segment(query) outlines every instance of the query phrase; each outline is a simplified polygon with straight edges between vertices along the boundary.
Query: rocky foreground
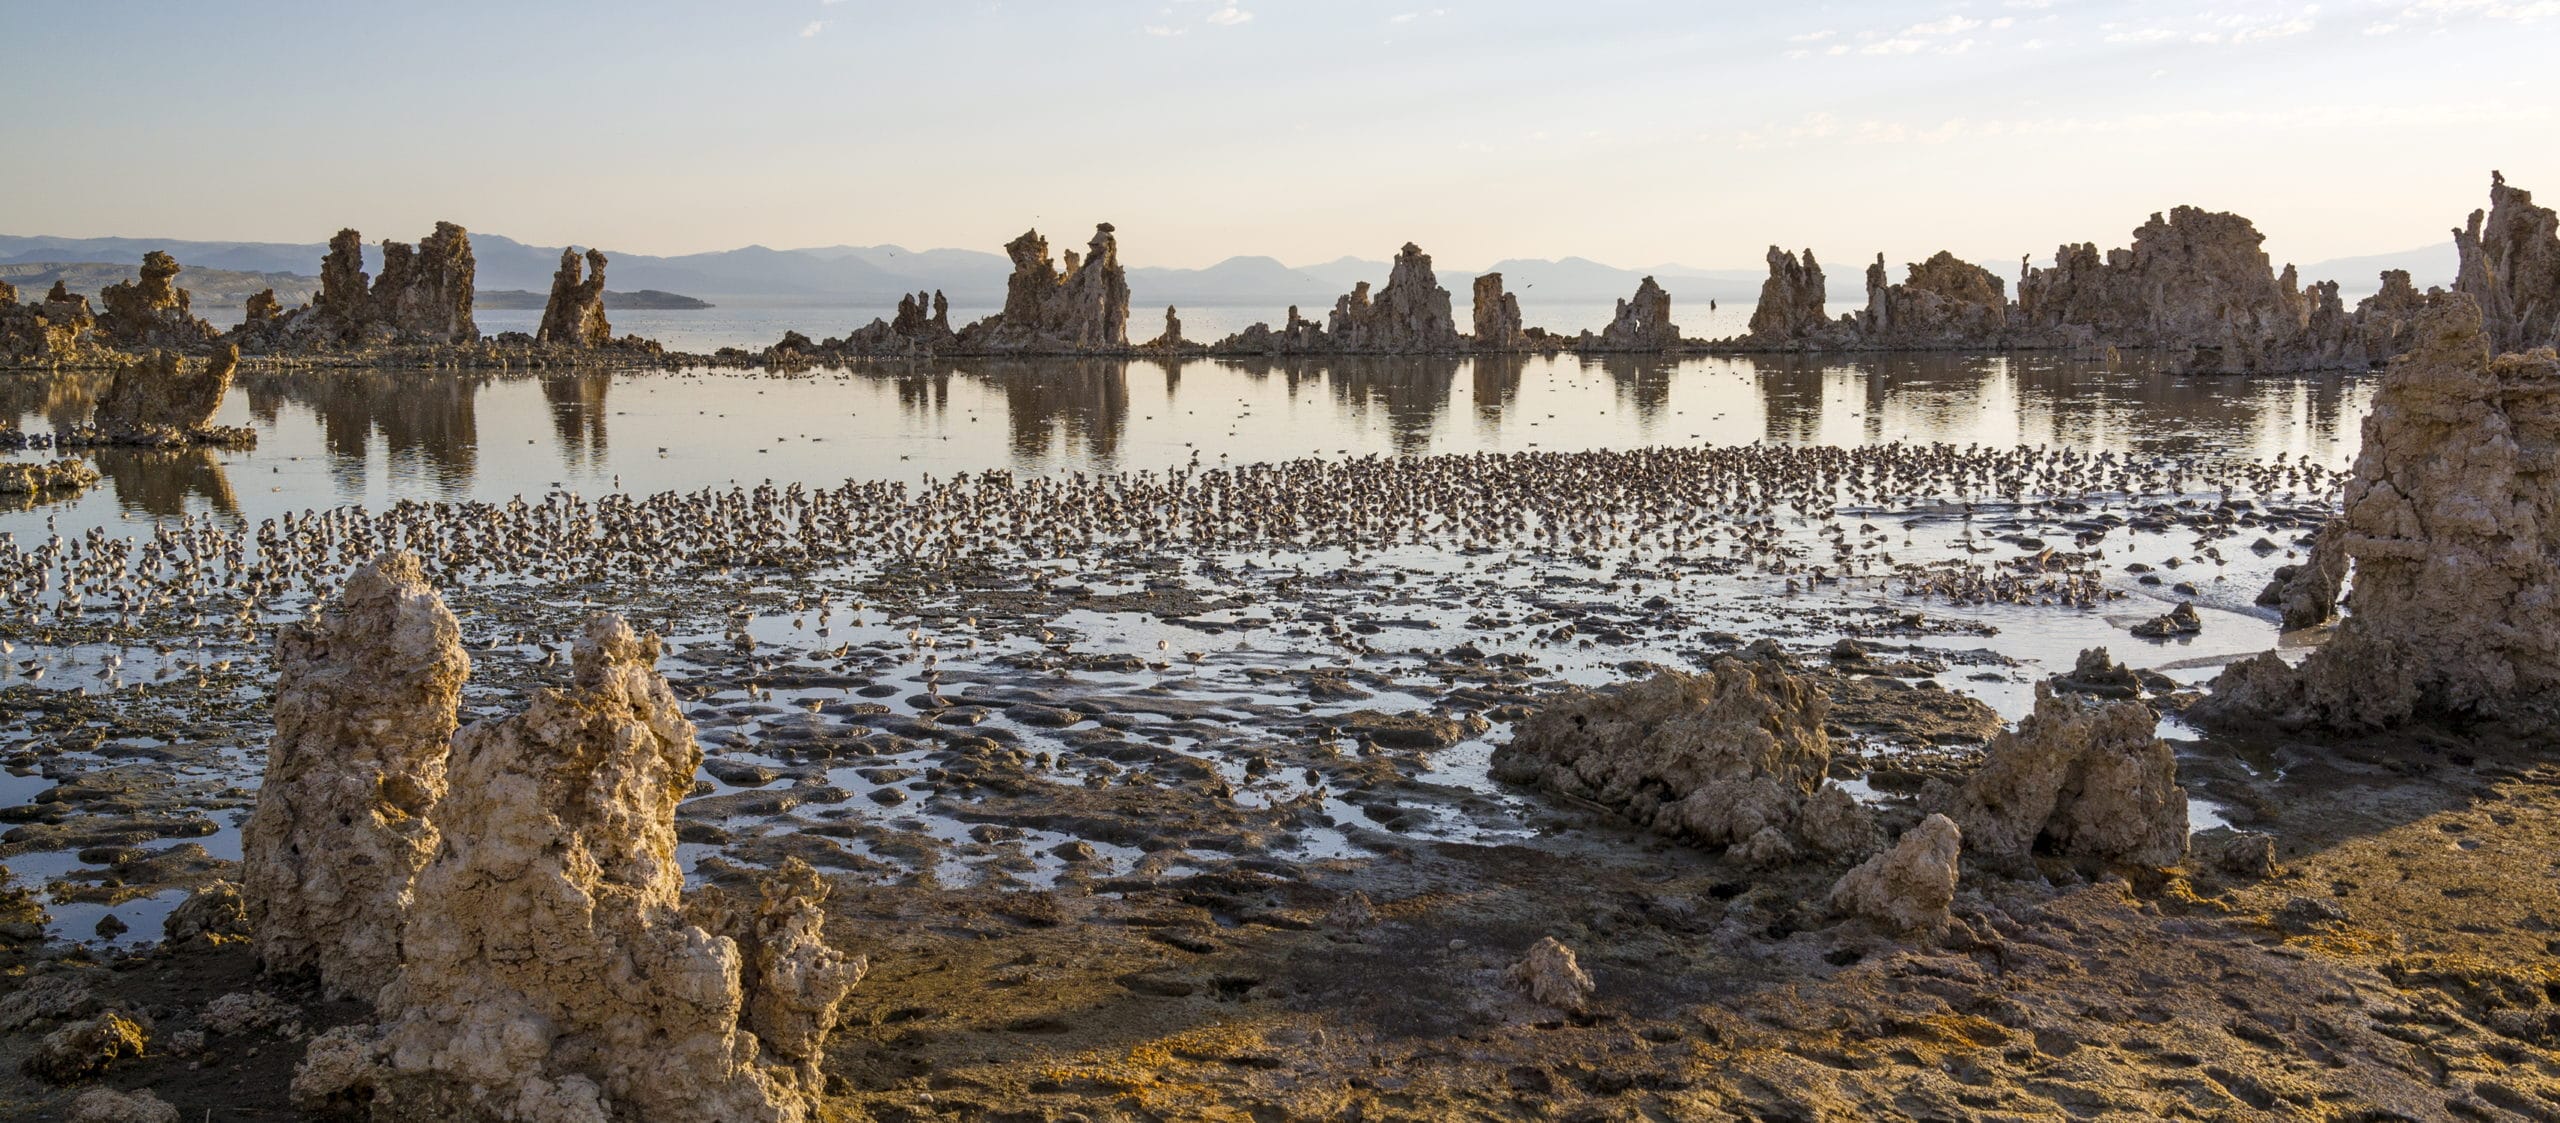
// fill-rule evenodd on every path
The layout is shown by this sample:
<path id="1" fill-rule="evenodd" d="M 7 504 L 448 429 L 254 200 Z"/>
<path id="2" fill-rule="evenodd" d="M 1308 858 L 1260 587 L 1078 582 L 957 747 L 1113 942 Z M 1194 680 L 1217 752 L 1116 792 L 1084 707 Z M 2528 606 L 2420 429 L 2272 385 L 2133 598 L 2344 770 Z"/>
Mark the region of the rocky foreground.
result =
<path id="1" fill-rule="evenodd" d="M 360 234 L 342 229 L 321 264 L 321 289 L 307 306 L 286 310 L 270 291 L 250 300 L 243 323 L 225 330 L 194 317 L 174 259 L 151 253 L 138 280 L 109 287 L 102 315 L 58 283 L 43 300 L 26 302 L 0 283 L 0 365 L 51 369 L 124 364 L 157 347 L 198 355 L 233 345 L 255 365 L 521 368 L 601 365 L 794 368 L 938 356 L 1281 356 L 1556 353 L 1739 353 L 1940 350 L 2158 351 L 2183 373 L 2240 374 L 2369 369 L 2409 347 L 2417 320 L 2449 297 L 2444 290 L 2417 291 L 2404 271 L 2384 272 L 2376 293 L 2346 308 L 2335 280 L 2303 283 L 2292 266 L 2274 269 L 2255 224 L 2238 215 L 2183 206 L 2149 217 L 2122 250 L 2064 244 L 2046 268 L 2022 259 L 2014 299 L 2000 277 L 1942 251 L 1893 280 L 1881 255 L 1864 271 L 1865 308 L 1832 318 L 1826 273 L 1811 251 L 1768 250 L 1769 275 L 1743 337 L 1688 340 L 1673 321 L 1671 296 L 1647 277 L 1602 330 L 1566 335 L 1527 325 L 1498 272 L 1474 278 L 1466 327 L 1420 246 L 1404 244 L 1382 289 L 1360 283 L 1319 320 L 1290 307 L 1277 328 L 1264 322 L 1213 343 L 1186 340 L 1174 307 L 1156 339 L 1140 341 L 1129 333 L 1130 297 L 1113 224 L 1100 223 L 1084 251 L 1053 259 L 1047 239 L 1033 229 L 1005 246 L 1014 266 L 1002 312 L 955 328 L 939 292 L 903 297 L 895 315 L 825 339 L 794 331 L 762 351 L 671 352 L 640 336 L 614 336 L 603 306 L 606 255 L 565 250 L 537 331 L 482 337 L 472 319 L 474 268 L 467 231 L 448 222 L 415 244 L 384 241 L 382 277 L 364 273 Z M 2482 309 L 2492 341 L 2507 351 L 2560 343 L 2560 219 L 2493 172 L 2491 207 L 2454 232 L 2463 265 L 2453 289 Z"/>

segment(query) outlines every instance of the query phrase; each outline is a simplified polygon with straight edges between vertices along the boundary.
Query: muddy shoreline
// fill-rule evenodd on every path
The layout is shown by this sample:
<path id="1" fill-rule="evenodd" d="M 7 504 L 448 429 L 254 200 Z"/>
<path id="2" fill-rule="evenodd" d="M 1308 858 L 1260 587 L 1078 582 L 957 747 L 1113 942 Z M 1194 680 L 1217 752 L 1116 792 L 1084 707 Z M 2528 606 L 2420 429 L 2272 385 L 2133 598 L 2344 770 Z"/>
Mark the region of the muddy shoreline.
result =
<path id="1" fill-rule="evenodd" d="M 2315 531 L 2334 482 L 2237 463 L 2178 476 L 2183 491 L 1789 506 L 1782 489 L 1729 509 L 1640 498 L 1545 500 L 1543 526 L 1424 534 L 1354 520 L 1301 541 L 1165 540 L 1133 506 L 1078 549 L 946 490 L 918 490 L 971 545 L 944 550 L 870 540 L 853 562 L 772 544 L 863 540 L 808 528 L 826 503 L 747 491 L 668 499 L 666 510 L 730 511 L 658 544 L 686 560 L 638 567 L 502 529 L 525 515 L 476 508 L 278 523 L 243 538 L 279 560 L 236 568 L 211 528 L 173 534 L 150 567 L 128 553 L 22 553 L 17 566 L 136 594 L 125 621 L 107 595 L 71 606 L 58 583 L 4 624 L 14 644 L 0 863 L 44 880 L 52 941 L 12 948 L 18 980 L 55 978 L 152 1015 L 157 1046 L 105 1078 L 223 1118 L 276 1118 L 301 1040 L 364 1012 L 255 976 L 241 944 L 160 946 L 162 919 L 190 889 L 236 872 L 237 839 L 266 741 L 266 633 L 328 590 L 342 560 L 397 541 L 432 545 L 474 667 L 464 717 L 494 716 L 562 673 L 563 639 L 594 606 L 618 607 L 673 641 L 665 664 L 708 755 L 676 824 L 696 881 L 739 888 L 786 857 L 813 863 L 835 884 L 828 932 L 874 964 L 828 1049 L 829 1105 L 848 1119 L 1549 1118 L 2269 1114 L 2504 1118 L 2553 1101 L 2552 1004 L 2539 982 L 2553 900 L 2539 848 L 2560 823 L 2560 773 L 2496 746 L 2408 737 L 2368 746 L 2174 736 L 2200 828 L 2224 823 L 2277 836 L 2277 873 L 2235 874 L 2197 861 L 2161 874 L 2045 859 L 2025 878 L 1966 878 L 1949 939 L 1922 947 L 1823 914 L 1827 864 L 1757 868 L 1643 835 L 1595 808 L 1490 781 L 1485 754 L 1552 693 L 1773 643 L 1828 690 L 1843 751 L 1833 773 L 1899 824 L 1928 783 L 1962 774 L 2036 681 L 2096 644 L 2149 671 L 2167 706 L 2225 660 L 2274 640 L 2251 595 Z M 1500 981 L 1524 948 L 1551 935 L 1577 950 L 1598 991 L 1579 1015 L 1535 1006 Z M 2201 603 L 2208 645 L 2131 636 L 2165 597 Z M 216 998 L 269 993 L 294 1012 L 270 1026 L 208 1022 Z M 485 537 L 387 538 L 403 521 L 496 520 Z M 53 1119 L 77 1090 L 25 1083 L 10 1109 Z M 0 1037 L 9 1073 L 55 1014 Z M 1389 493 L 1425 497 L 1441 486 L 1426 467 Z M 1693 518 L 1728 535 L 1674 546 Z"/>

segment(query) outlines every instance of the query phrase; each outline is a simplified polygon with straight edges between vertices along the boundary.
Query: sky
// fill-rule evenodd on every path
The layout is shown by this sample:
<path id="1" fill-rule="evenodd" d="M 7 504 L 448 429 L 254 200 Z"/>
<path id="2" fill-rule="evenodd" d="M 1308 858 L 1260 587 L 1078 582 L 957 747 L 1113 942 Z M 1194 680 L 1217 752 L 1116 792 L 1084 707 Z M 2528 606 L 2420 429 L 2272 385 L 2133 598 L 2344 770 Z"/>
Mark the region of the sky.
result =
<path id="1" fill-rule="evenodd" d="M 1756 268 L 1770 243 L 1813 248 L 1832 270 L 1950 250 L 1976 261 L 2046 260 L 2063 241 L 2121 245 L 2148 214 L 2186 203 L 2253 217 L 2277 260 L 2302 262 L 2436 244 L 2486 197 L 2490 169 L 2560 201 L 2560 0 L 1760 2 L 1701 0 L 1146 0 L 729 0 L 725 2 L 0 4 L 1 233 L 316 242 L 342 226 L 408 240 L 443 218 L 536 244 L 593 244 L 636 253 L 880 243 L 994 250 L 1029 225 L 1073 246 L 1099 221 L 1116 222 L 1125 264 L 1197 267 L 1243 253 L 1302 263 L 1388 256 L 1410 239 L 1449 263 L 1578 255 L 1621 266 Z"/>

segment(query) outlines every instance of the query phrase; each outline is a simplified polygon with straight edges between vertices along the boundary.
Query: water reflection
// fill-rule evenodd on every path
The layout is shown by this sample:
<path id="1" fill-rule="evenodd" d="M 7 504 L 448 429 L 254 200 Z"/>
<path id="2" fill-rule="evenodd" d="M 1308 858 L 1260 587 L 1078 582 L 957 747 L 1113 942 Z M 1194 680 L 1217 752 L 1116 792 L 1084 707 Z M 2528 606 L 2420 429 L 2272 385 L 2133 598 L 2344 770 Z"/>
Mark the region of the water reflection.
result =
<path id="1" fill-rule="evenodd" d="M 543 396 L 550 403 L 553 422 L 563 457 L 574 465 L 591 468 L 604 464 L 607 454 L 605 404 L 612 374 L 599 372 L 546 378 L 542 381 Z"/>
<path id="2" fill-rule="evenodd" d="M 1752 370 L 1764 405 L 1766 440 L 1791 443 L 1855 444 L 1898 439 L 1945 439 L 1956 443 L 2037 444 L 2123 451 L 2143 456 L 2270 455 L 2279 452 L 2327 456 L 2341 440 L 2350 450 L 2370 384 L 2339 374 L 2276 378 L 2215 378 L 2164 374 L 2147 357 L 2129 356 L 2113 365 L 2041 356 L 1981 356 L 1901 354 L 1862 356 L 1769 356 L 1738 359 Z"/>
<path id="3" fill-rule="evenodd" d="M 202 507 L 225 514 L 237 514 L 241 508 L 228 474 L 214 450 L 202 448 L 166 450 L 150 449 L 95 449 L 88 454 L 126 514 L 171 517 L 187 514 L 191 500 L 202 500 Z"/>
<path id="4" fill-rule="evenodd" d="M 1040 468 L 1063 461 L 1083 463 L 1098 472 L 1118 469 L 1123 435 L 1127 431 L 1130 409 L 1129 371 L 1133 365 L 1111 360 L 994 362 L 961 367 L 964 376 L 993 384 L 1002 392 L 1013 458 L 1024 468 Z"/>
<path id="5" fill-rule="evenodd" d="M 313 414 L 341 496 L 365 495 L 374 442 L 380 438 L 392 473 L 430 484 L 440 494 L 457 494 L 472 485 L 480 458 L 476 403 L 492 382 L 488 375 L 421 371 L 335 371 L 322 374 L 264 374 L 247 378 L 235 393 L 245 393 L 250 415 L 268 428 L 282 425 L 285 405 L 299 406 Z"/>
<path id="6" fill-rule="evenodd" d="M 825 485 L 851 477 L 900 479 L 999 468 L 1030 472 L 1164 467 L 1192 460 L 1250 462 L 1305 456 L 1623 447 L 1664 442 L 1857 444 L 1891 440 L 2054 445 L 2146 455 L 2297 455 L 2341 465 L 2352 455 L 2371 380 L 2330 376 L 2215 379 L 2165 375 L 2135 355 L 2114 366 L 2046 356 L 1897 355 L 1663 359 L 1645 356 L 1084 361 L 936 361 L 776 378 L 726 371 L 498 376 L 422 371 L 260 373 L 244 377 L 218 421 L 258 428 L 257 451 L 98 455 L 109 486 L 46 510 L 95 525 L 209 509 L 262 518 L 284 510 L 413 498 L 502 500 L 549 489 L 658 491 L 767 479 Z M 66 426 L 86 419 L 102 377 L 0 379 L 0 426 Z M 20 513 L 0 516 L 0 533 L 41 524 Z M 233 489 L 246 472 L 258 486 Z"/>

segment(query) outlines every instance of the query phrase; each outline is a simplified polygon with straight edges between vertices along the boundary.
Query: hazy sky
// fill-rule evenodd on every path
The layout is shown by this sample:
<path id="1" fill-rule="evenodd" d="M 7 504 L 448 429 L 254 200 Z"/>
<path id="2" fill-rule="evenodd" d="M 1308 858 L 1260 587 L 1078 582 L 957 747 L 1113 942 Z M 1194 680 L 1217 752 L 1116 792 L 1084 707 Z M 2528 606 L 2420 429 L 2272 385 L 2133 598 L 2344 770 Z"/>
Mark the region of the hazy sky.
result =
<path id="1" fill-rule="evenodd" d="M 1306 263 L 1418 241 L 1448 265 L 1579 254 L 1619 265 L 1755 266 L 1768 243 L 1814 247 L 1836 273 L 1882 250 L 1899 263 L 1943 248 L 1995 263 L 2077 240 L 2118 246 L 2149 212 L 2186 202 L 2254 217 L 2279 260 L 2306 261 L 2434 243 L 2484 199 L 2490 168 L 2560 201 L 2560 0 L 2221 3 L 2010 0 L 1732 4 L 1686 0 L 1175 1 L 729 0 L 719 3 L 18 3 L 0 3 L 1 233 L 318 241 L 343 224 L 405 240 L 442 218 L 528 241 L 653 253 L 845 243 L 996 248 L 1028 224 L 1075 245 L 1098 219 L 1116 222 L 1127 263 L 1197 266 L 1240 253 Z"/>

